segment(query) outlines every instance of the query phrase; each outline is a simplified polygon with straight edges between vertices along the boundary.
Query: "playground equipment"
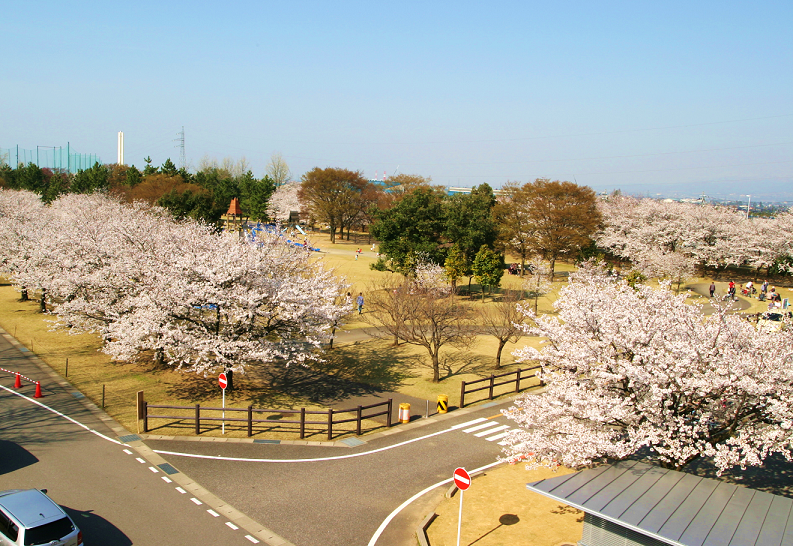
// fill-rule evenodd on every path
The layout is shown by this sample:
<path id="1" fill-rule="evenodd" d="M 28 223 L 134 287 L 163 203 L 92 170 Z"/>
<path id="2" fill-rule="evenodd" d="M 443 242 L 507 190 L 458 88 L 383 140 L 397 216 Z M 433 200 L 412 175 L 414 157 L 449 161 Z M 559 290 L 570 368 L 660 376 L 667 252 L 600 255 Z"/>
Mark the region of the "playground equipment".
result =
<path id="1" fill-rule="evenodd" d="M 303 242 L 294 241 L 289 237 L 293 234 L 289 233 L 289 228 L 284 227 L 274 224 L 266 224 L 258 223 L 249 229 L 247 233 L 248 242 L 257 243 L 257 237 L 261 232 L 286 238 L 287 243 L 300 248 L 306 248 L 311 251 L 318 252 L 321 250 L 316 247 L 306 246 L 307 240 L 306 238 Z M 296 223 L 293 227 L 297 229 L 304 237 L 307 233 L 298 225 Z"/>

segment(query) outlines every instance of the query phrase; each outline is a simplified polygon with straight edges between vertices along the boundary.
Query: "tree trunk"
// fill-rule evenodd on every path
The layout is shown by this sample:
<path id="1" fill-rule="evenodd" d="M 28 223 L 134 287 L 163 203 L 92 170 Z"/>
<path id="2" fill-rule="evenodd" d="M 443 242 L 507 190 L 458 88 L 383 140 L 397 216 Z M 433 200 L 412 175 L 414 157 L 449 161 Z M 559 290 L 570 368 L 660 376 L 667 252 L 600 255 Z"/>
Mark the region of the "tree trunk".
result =
<path id="1" fill-rule="evenodd" d="M 329 230 L 330 234 L 330 242 L 335 245 L 336 227 L 333 225 L 331 225 Z"/>
<path id="2" fill-rule="evenodd" d="M 538 311 L 538 300 L 539 296 L 538 292 L 535 292 L 535 306 L 534 304 L 535 310 L 535 315 L 537 315 Z"/>
<path id="3" fill-rule="evenodd" d="M 433 383 L 440 383 L 439 370 L 439 356 L 437 351 L 435 352 L 430 351 L 431 356 L 432 360 L 433 376 Z"/>
<path id="4" fill-rule="evenodd" d="M 46 305 L 46 289 L 42 289 L 41 293 L 40 302 L 40 312 L 45 314 L 47 310 Z"/>
<path id="5" fill-rule="evenodd" d="M 555 259 L 551 259 L 550 261 L 549 259 L 550 267 L 550 279 L 552 283 L 554 278 L 555 272 Z"/>
<path id="6" fill-rule="evenodd" d="M 229 393 L 233 392 L 234 388 L 234 383 L 233 378 L 234 374 L 233 370 L 228 369 L 225 373 L 227 378 L 227 386 L 226 391 Z"/>
<path id="7" fill-rule="evenodd" d="M 502 351 L 506 343 L 506 340 L 499 339 L 499 345 L 497 350 L 496 361 L 495 369 L 500 369 L 501 367 L 501 359 Z"/>
<path id="8" fill-rule="evenodd" d="M 21 294 L 20 301 L 24 302 L 29 300 L 28 292 L 26 287 L 22 287 L 21 290 Z"/>

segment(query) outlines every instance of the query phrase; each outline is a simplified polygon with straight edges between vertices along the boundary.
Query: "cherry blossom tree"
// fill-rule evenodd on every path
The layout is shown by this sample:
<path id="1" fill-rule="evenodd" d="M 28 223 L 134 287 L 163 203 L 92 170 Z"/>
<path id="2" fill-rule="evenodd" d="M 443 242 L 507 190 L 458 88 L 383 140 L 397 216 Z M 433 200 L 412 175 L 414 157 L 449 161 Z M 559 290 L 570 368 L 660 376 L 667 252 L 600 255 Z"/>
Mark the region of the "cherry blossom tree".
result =
<path id="1" fill-rule="evenodd" d="M 291 211 L 301 211 L 301 205 L 298 198 L 298 193 L 300 186 L 299 182 L 292 181 L 279 185 L 271 197 L 268 206 L 268 212 L 271 217 L 279 222 L 286 222 L 289 218 Z"/>
<path id="2" fill-rule="evenodd" d="M 34 253 L 42 237 L 42 231 L 47 224 L 47 210 L 39 195 L 29 191 L 1 190 L 0 195 L 0 271 L 9 277 L 12 283 L 21 291 L 23 301 L 28 299 L 28 289 L 34 290 L 39 288 L 36 283 L 31 284 L 27 274 L 33 269 Z"/>
<path id="3" fill-rule="evenodd" d="M 579 468 L 601 459 L 622 459 L 644 449 L 664 467 L 679 469 L 698 457 L 711 457 L 720 472 L 733 466 L 760 465 L 769 454 L 780 453 L 790 460 L 793 435 L 793 336 L 786 332 L 758 332 L 752 324 L 720 308 L 711 317 L 704 317 L 699 306 L 686 303 L 685 296 L 637 284 L 636 289 L 588 267 L 572 278 L 555 304 L 559 316 L 529 316 L 534 326 L 524 327 L 527 334 L 548 339 L 542 351 L 527 347 L 515 353 L 519 361 L 531 360 L 541 363 L 540 377 L 548 386 L 543 394 L 522 396 L 505 414 L 521 426 L 506 437 L 505 459 L 512 462 L 526 459 L 530 467 L 562 465 Z"/>

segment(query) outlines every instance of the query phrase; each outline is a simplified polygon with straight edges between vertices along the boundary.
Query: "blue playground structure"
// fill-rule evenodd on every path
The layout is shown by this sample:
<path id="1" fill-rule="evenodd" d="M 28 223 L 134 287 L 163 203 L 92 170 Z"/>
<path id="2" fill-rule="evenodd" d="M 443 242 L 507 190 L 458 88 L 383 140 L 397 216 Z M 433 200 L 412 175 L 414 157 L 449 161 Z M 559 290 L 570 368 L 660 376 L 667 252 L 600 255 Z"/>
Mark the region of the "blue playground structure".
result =
<path id="1" fill-rule="evenodd" d="M 282 227 L 272 223 L 268 224 L 257 223 L 255 226 L 249 226 L 247 233 L 247 240 L 252 243 L 257 243 L 257 235 L 262 232 L 282 237 L 286 237 L 290 236 L 286 227 Z M 319 252 L 320 248 L 314 247 L 306 246 L 307 239 L 304 239 L 303 243 L 287 238 L 287 243 L 300 248 L 305 248 L 310 251 Z M 293 227 L 297 229 L 304 237 L 307 233 L 298 225 L 296 223 Z"/>

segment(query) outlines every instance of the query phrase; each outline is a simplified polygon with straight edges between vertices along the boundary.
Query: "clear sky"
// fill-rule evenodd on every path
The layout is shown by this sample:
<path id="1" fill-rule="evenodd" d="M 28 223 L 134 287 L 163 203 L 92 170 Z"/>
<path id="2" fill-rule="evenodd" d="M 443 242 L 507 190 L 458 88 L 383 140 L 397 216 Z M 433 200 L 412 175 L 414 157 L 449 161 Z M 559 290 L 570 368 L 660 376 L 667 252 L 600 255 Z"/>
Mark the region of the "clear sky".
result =
<path id="1" fill-rule="evenodd" d="M 765 187 L 793 186 L 793 2 L 486 2 L 216 2 L 41 2 L 30 0 L 6 5 L 0 12 L 0 148 L 70 145 L 81 153 L 97 153 L 104 162 L 115 162 L 117 131 L 125 131 L 126 162 L 141 167 L 147 155 L 158 165 L 169 157 L 178 164 L 177 134 L 184 125 L 187 163 L 195 169 L 202 157 L 248 159 L 255 176 L 261 176 L 273 151 L 282 153 L 296 177 L 317 165 L 361 170 L 367 177 L 398 172 L 431 176 L 436 184 L 470 186 L 486 182 L 497 188 L 508 180 L 526 182 L 539 177 L 576 181 L 600 191 L 620 188 L 629 193 L 653 194 L 682 188 L 692 193 L 759 192 Z"/>

